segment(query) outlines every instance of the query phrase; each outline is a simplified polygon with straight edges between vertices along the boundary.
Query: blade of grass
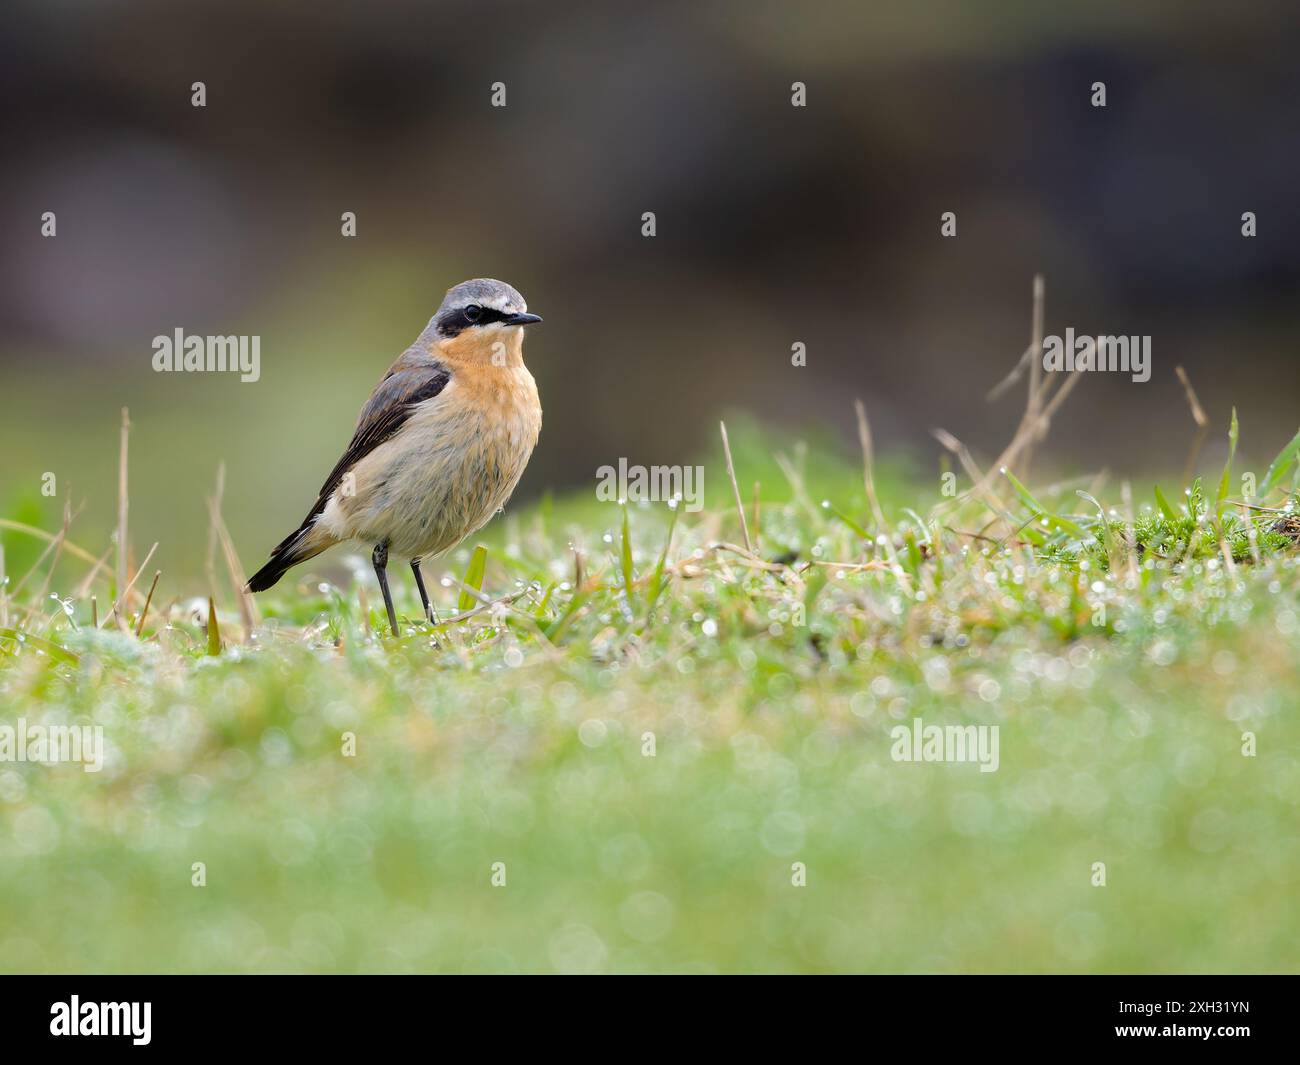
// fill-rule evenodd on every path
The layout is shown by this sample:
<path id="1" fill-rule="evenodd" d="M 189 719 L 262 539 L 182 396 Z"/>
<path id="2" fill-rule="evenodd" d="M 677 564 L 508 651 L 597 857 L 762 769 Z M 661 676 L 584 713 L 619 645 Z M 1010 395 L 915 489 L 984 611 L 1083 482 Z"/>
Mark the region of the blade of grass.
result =
<path id="1" fill-rule="evenodd" d="M 752 553 L 753 549 L 744 508 L 734 468 L 733 460 L 728 438 L 725 422 L 720 422 L 720 428 L 728 474 L 732 485 L 737 510 L 739 514 L 743 535 L 747 550 Z"/>
<path id="2" fill-rule="evenodd" d="M 1098 520 L 1099 538 L 1107 555 L 1109 565 L 1112 571 L 1116 568 L 1119 556 L 1112 534 L 1105 510 L 1101 503 L 1092 495 L 1080 489 L 1076 489 L 1076 494 L 1090 503 L 1098 510 Z"/>
<path id="3" fill-rule="evenodd" d="M 207 626 L 207 655 L 215 657 L 221 654 L 221 639 L 214 601 L 210 595 L 208 603 L 209 607 Z"/>
<path id="4" fill-rule="evenodd" d="M 121 411 L 121 420 L 119 458 L 119 485 L 116 572 L 116 584 L 115 593 L 118 600 L 122 600 L 128 576 L 128 516 L 129 504 L 128 481 L 128 455 L 130 422 L 128 409 L 124 406 Z"/>
<path id="5" fill-rule="evenodd" d="M 129 631 L 126 621 L 126 613 L 129 609 L 129 596 L 136 582 L 152 558 L 158 547 L 159 543 L 155 542 L 147 553 L 143 561 L 116 599 L 114 603 L 110 617 L 105 619 L 105 625 L 111 619 L 117 619 L 120 628 L 124 631 Z"/>
<path id="6" fill-rule="evenodd" d="M 670 523 L 664 545 L 655 568 L 650 586 L 647 605 L 648 610 L 652 610 L 660 595 L 666 583 L 663 579 L 663 575 L 677 520 L 679 508 L 674 506 L 670 508 L 671 514 Z"/>
<path id="7" fill-rule="evenodd" d="M 1069 519 L 1055 514 L 1044 507 L 1015 476 L 1005 466 L 1001 471 L 1011 485 L 1022 502 L 1033 511 L 1037 517 L 1045 518 L 1061 531 L 1082 541 L 1088 538 L 1088 534 L 1081 526 Z"/>
<path id="8" fill-rule="evenodd" d="M 1259 492 L 1259 499 L 1266 498 L 1271 491 L 1281 480 L 1292 463 L 1300 452 L 1300 430 L 1278 454 L 1268 468 Z"/>
<path id="9" fill-rule="evenodd" d="M 1184 388 L 1187 401 L 1194 421 L 1197 426 L 1197 431 L 1191 443 L 1182 478 L 1184 483 L 1189 482 L 1195 473 L 1196 462 L 1210 428 L 1210 422 L 1201 405 L 1188 375 L 1182 365 L 1177 365 L 1174 370 Z"/>
<path id="10" fill-rule="evenodd" d="M 862 539 L 869 543 L 873 543 L 873 538 L 869 532 L 828 500 L 823 500 L 822 508 L 836 517 Z"/>
<path id="11" fill-rule="evenodd" d="M 153 595 L 161 573 L 161 571 L 156 571 L 147 594 L 146 599 L 140 614 L 135 633 L 137 640 L 141 637 Z"/>
<path id="12" fill-rule="evenodd" d="M 623 506 L 620 563 L 623 578 L 625 593 L 630 603 L 634 580 L 633 557 L 633 550 L 630 536 L 628 508 L 625 502 Z"/>
<path id="13" fill-rule="evenodd" d="M 65 663 L 75 665 L 80 660 L 76 654 L 48 640 L 30 633 L 22 632 L 12 628 L 2 628 L 0 632 L 0 640 L 10 640 L 20 646 L 28 646 L 41 650 L 52 658 Z"/>
<path id="14" fill-rule="evenodd" d="M 251 639 L 253 631 L 260 622 L 260 616 L 251 593 L 246 590 L 247 580 L 232 540 L 225 525 L 220 509 L 220 494 L 208 500 L 210 519 L 210 536 L 220 546 L 228 577 L 239 608 L 244 628 L 244 639 L 246 643 Z M 219 466 L 218 491 L 224 482 L 224 462 Z M 210 571 L 209 576 L 210 583 L 216 580 Z"/>
<path id="15" fill-rule="evenodd" d="M 1232 412 L 1229 436 L 1229 451 L 1227 460 L 1221 476 L 1216 503 L 1216 523 L 1221 521 L 1223 509 L 1226 503 L 1230 485 L 1232 469 L 1238 442 L 1239 432 L 1237 413 L 1234 405 Z"/>
<path id="16" fill-rule="evenodd" d="M 882 508 L 874 485 L 874 443 L 865 407 L 861 399 L 855 399 L 855 411 L 863 460 L 864 491 L 869 502 L 876 527 L 876 535 L 891 565 L 899 570 L 899 562 L 890 533 L 886 526 Z M 910 582 L 904 572 L 899 572 L 899 579 L 904 591 L 911 596 Z"/>
<path id="17" fill-rule="evenodd" d="M 573 623 L 581 609 L 591 597 L 591 593 L 587 591 L 576 591 L 563 614 L 553 623 L 542 628 L 543 634 L 553 643 L 558 643 L 571 624 Z"/>
<path id="18" fill-rule="evenodd" d="M 549 605 L 551 599 L 557 586 L 557 582 L 551 581 L 546 588 L 540 601 L 534 612 L 534 618 L 539 621 L 543 618 Z"/>
<path id="19" fill-rule="evenodd" d="M 914 509 L 904 507 L 904 512 L 909 515 L 917 526 L 921 536 L 920 544 L 924 545 L 928 545 L 932 543 L 932 539 L 931 532 L 924 520 Z"/>
<path id="20" fill-rule="evenodd" d="M 1153 486 L 1155 498 L 1160 511 L 1169 522 L 1174 523 L 1181 521 L 1181 517 L 1164 495 L 1158 484 Z"/>
<path id="21" fill-rule="evenodd" d="M 487 548 L 481 544 L 476 546 L 462 583 L 466 589 L 472 588 L 476 591 L 481 591 L 485 574 L 487 554 Z M 467 590 L 462 590 L 458 600 L 458 612 L 470 611 L 479 601 Z"/>

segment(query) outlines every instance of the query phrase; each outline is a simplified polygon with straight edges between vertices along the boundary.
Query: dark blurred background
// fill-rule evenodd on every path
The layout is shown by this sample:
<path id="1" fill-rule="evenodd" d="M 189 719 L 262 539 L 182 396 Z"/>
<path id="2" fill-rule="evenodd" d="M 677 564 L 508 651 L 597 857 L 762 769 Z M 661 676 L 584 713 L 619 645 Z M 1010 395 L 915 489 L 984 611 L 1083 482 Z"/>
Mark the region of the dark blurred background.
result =
<path id="1" fill-rule="evenodd" d="M 1218 431 L 1239 407 L 1245 455 L 1271 456 L 1300 420 L 1297 360 L 1300 119 L 1296 3 L 1197 4 L 527 3 L 8 2 L 0 42 L 3 243 L 0 254 L 0 510 L 36 505 L 42 472 L 55 472 L 97 529 L 112 524 L 119 407 L 132 408 L 134 526 L 183 569 L 203 555 L 204 505 L 218 462 L 227 462 L 226 511 L 247 565 L 298 521 L 350 433 L 358 406 L 388 363 L 420 330 L 450 284 L 479 274 L 510 280 L 547 319 L 526 345 L 547 413 L 542 440 L 520 492 L 590 484 L 602 463 L 687 463 L 715 445 L 717 415 L 743 410 L 767 425 L 816 426 L 851 440 L 854 395 L 867 401 L 881 448 L 906 451 L 936 469 L 931 427 L 941 424 L 987 456 L 1008 439 L 1024 400 L 1020 388 L 991 405 L 983 396 L 1021 354 L 1029 335 L 1031 275 L 1047 277 L 1047 330 L 1152 335 L 1152 381 L 1098 374 L 1081 384 L 1055 425 L 1048 450 L 1058 466 L 1135 473 L 1180 465 L 1193 429 L 1173 366 L 1185 365 Z M 181 326 L 189 333 L 261 335 L 262 380 L 152 373 L 150 339 Z M 41 238 L 41 212 L 57 212 L 58 237 Z M 958 237 L 940 238 L 942 212 L 957 212 Z M 357 212 L 357 238 L 340 236 L 341 212 Z M 1242 212 L 1257 213 L 1259 236 L 1241 237 Z M 807 107 L 790 106 L 793 81 L 807 83 Z M 643 211 L 657 213 L 658 236 L 641 237 Z M 1090 106 L 1093 82 L 1106 82 L 1107 108 Z M 191 107 L 192 82 L 206 82 L 207 107 Z M 793 342 L 807 344 L 807 367 L 790 366 Z M 507 85 L 507 107 L 489 105 L 495 81 Z"/>

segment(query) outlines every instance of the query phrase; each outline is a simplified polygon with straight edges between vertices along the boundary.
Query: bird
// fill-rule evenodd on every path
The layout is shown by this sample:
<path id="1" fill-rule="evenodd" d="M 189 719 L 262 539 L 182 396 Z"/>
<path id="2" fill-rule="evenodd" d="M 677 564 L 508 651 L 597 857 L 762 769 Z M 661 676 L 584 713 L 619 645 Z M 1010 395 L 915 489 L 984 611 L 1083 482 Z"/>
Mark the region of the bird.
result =
<path id="1" fill-rule="evenodd" d="M 259 593 L 275 585 L 286 571 L 340 542 L 359 541 L 373 546 L 372 559 L 394 638 L 400 634 L 387 577 L 389 555 L 409 560 L 427 621 L 436 622 L 420 569 L 421 561 L 441 556 L 484 525 L 504 507 L 522 475 L 540 436 L 542 411 L 536 384 L 522 357 L 524 328 L 542 321 L 515 288 L 497 279 L 477 278 L 452 286 L 420 335 L 388 369 L 363 405 L 350 443 L 325 480 L 309 513 L 298 528 L 276 546 L 268 562 L 247 581 L 246 591 Z"/>

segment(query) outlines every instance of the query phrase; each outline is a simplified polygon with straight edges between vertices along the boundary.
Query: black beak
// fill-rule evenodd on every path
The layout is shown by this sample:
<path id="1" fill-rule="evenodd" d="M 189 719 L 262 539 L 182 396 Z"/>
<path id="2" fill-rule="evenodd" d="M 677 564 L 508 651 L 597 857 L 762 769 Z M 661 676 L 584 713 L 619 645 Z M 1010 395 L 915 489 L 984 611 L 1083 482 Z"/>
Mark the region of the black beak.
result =
<path id="1" fill-rule="evenodd" d="M 538 315 L 530 313 L 515 313 L 503 319 L 503 324 L 515 326 L 521 326 L 539 323 L 544 320 Z"/>

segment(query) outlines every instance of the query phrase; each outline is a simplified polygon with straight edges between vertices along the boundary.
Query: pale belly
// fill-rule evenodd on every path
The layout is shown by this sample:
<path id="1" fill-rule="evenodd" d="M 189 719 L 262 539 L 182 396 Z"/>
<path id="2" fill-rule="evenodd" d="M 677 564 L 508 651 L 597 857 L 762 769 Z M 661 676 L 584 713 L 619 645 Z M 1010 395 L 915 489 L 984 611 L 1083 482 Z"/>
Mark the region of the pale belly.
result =
<path id="1" fill-rule="evenodd" d="M 322 515 L 322 523 L 336 539 L 357 539 L 368 544 L 388 543 L 390 555 L 406 558 L 433 558 L 449 550 L 484 525 L 505 505 L 524 471 L 540 431 L 540 413 L 535 404 L 505 404 L 483 411 L 459 403 L 451 387 L 412 416 L 399 433 L 356 465 L 352 496 L 337 492 Z"/>

